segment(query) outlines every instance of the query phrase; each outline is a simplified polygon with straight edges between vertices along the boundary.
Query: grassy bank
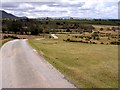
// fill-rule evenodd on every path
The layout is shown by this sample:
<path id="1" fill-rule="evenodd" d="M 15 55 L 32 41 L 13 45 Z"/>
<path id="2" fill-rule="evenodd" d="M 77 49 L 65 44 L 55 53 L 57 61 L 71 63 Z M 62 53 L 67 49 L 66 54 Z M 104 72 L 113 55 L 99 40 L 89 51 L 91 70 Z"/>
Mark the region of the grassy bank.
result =
<path id="1" fill-rule="evenodd" d="M 4 39 L 0 40 L 0 47 L 6 43 L 7 42 L 14 39 L 10 38 L 6 38 L 8 39 Z"/>
<path id="2" fill-rule="evenodd" d="M 114 45 L 93 45 L 80 43 L 68 42 L 63 42 L 62 39 L 66 35 L 57 35 L 59 36 L 59 40 L 54 40 L 50 39 L 44 40 L 36 40 L 30 39 L 29 42 L 33 48 L 34 48 L 49 62 L 60 71 L 67 77 L 76 85 L 81 88 L 117 88 L 118 86 L 118 64 L 118 46 Z"/>

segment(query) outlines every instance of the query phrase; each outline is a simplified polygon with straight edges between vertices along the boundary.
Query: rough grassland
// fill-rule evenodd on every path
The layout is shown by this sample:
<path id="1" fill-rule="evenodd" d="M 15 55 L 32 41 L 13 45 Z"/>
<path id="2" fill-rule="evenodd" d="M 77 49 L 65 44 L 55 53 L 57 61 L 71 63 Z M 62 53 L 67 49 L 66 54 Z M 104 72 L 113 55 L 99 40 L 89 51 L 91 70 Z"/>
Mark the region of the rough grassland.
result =
<path id="1" fill-rule="evenodd" d="M 0 39 L 0 47 L 5 43 L 11 40 L 14 40 L 10 38 L 6 39 Z"/>
<path id="2" fill-rule="evenodd" d="M 67 42 L 63 42 L 61 38 L 65 36 L 58 35 L 60 39 L 61 40 L 54 40 L 50 39 L 46 40 L 32 40 L 34 39 L 29 40 L 29 42 L 32 46 L 34 48 L 49 62 L 54 66 L 73 82 L 77 87 L 84 88 L 117 88 L 118 86 L 118 46 L 112 45 L 103 45 L 95 44 L 97 45 L 89 44 L 75 43 Z"/>

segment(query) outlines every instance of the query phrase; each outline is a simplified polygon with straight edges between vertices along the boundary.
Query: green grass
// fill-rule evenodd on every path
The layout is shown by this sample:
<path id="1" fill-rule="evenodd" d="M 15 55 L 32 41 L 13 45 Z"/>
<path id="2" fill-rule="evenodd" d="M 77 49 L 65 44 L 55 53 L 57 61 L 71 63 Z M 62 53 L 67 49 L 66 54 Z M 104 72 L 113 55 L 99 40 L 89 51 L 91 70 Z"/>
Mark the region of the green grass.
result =
<path id="1" fill-rule="evenodd" d="M 112 25 L 117 26 L 120 24 L 120 22 L 118 21 L 108 21 L 104 20 L 106 21 L 102 21 L 88 20 L 70 20 L 66 19 L 64 20 L 37 20 L 42 22 L 45 23 L 46 21 L 49 22 L 61 22 L 72 23 L 76 23 L 85 24 L 98 25 L 109 25 L 114 26 Z"/>
<path id="2" fill-rule="evenodd" d="M 73 82 L 77 87 L 84 88 L 117 88 L 118 86 L 118 46 L 112 45 L 103 45 L 95 44 L 97 45 L 90 44 L 76 43 L 68 42 L 64 42 L 63 43 L 62 38 L 66 37 L 66 35 L 57 35 L 59 36 L 59 40 L 54 40 L 50 39 L 46 40 L 29 40 L 29 42 L 32 46 L 34 48 L 50 63 L 55 67 Z"/>

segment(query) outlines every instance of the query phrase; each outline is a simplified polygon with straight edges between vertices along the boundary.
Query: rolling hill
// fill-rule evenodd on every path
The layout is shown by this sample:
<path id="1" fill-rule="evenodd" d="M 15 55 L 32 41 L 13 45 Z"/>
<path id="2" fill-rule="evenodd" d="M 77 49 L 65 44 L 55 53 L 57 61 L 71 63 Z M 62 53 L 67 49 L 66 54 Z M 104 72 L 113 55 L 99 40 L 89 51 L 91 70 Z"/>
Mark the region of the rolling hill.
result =
<path id="1" fill-rule="evenodd" d="M 18 17 L 10 13 L 8 13 L 2 10 L 0 10 L 0 18 L 6 19 L 4 18 L 13 19 L 26 19 L 28 17 Z"/>

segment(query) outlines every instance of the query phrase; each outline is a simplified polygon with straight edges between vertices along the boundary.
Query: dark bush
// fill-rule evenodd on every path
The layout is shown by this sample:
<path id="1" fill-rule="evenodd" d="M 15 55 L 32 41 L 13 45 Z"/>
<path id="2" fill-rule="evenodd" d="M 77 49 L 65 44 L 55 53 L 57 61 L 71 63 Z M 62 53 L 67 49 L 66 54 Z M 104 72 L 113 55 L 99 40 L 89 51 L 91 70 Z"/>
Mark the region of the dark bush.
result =
<path id="1" fill-rule="evenodd" d="M 70 38 L 69 38 L 65 41 L 70 41 Z"/>
<path id="2" fill-rule="evenodd" d="M 104 44 L 102 41 L 100 44 Z"/>
<path id="3" fill-rule="evenodd" d="M 18 37 L 9 35 L 7 36 L 3 36 L 3 39 L 11 38 L 16 39 L 20 39 Z"/>
<path id="4" fill-rule="evenodd" d="M 99 29 L 102 31 L 105 29 L 101 28 Z"/>
<path id="5" fill-rule="evenodd" d="M 113 41 L 111 42 L 110 43 L 110 44 L 115 45 L 120 45 L 120 42 L 118 41 Z"/>
<path id="6" fill-rule="evenodd" d="M 75 36 L 76 39 L 78 36 Z"/>
<path id="7" fill-rule="evenodd" d="M 51 38 L 51 36 L 48 37 Z"/>
<path id="8" fill-rule="evenodd" d="M 92 44 L 91 40 L 90 43 L 91 44 Z"/>
<path id="9" fill-rule="evenodd" d="M 4 39 L 8 38 L 8 36 L 3 36 L 3 40 Z"/>
<path id="10" fill-rule="evenodd" d="M 94 44 L 98 44 L 96 42 L 92 42 Z"/>

